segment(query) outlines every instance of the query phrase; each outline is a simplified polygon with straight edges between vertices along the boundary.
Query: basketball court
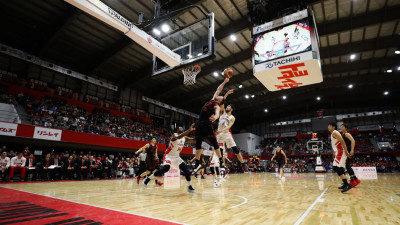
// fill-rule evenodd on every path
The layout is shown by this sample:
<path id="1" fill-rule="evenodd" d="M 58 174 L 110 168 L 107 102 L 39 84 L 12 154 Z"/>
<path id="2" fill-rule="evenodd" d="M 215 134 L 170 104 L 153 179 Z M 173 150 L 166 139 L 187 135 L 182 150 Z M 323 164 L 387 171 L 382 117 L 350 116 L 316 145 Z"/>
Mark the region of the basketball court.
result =
<path id="1" fill-rule="evenodd" d="M 302 225 L 329 224 L 333 225 L 400 224 L 400 107 L 398 99 L 400 95 L 400 0 L 241 0 L 45 0 L 41 1 L 1 0 L 0 28 L 5 33 L 0 36 L 0 141 L 2 146 L 0 194 L 0 224 L 194 224 L 198 225 L 287 224 Z M 230 174 L 205 175 L 205 179 L 197 178 L 197 170 L 209 171 L 208 158 L 213 151 L 217 156 L 211 165 L 226 164 Z M 28 178 L 41 181 L 13 182 L 24 177 Z M 150 172 L 141 178 L 135 169 Z M 221 143 L 216 142 L 220 132 L 225 135 Z M 235 162 L 224 163 L 223 156 Z M 340 132 L 342 124 L 346 129 Z"/>
<path id="2" fill-rule="evenodd" d="M 400 202 L 400 179 L 398 174 L 379 175 L 377 180 L 362 180 L 362 184 L 343 195 L 337 188 L 336 177 L 332 174 L 324 174 L 317 177 L 315 174 L 299 174 L 287 175 L 284 181 L 280 179 L 273 173 L 262 173 L 260 174 L 251 174 L 229 175 L 220 188 L 213 188 L 212 179 L 209 175 L 205 180 L 197 179 L 192 182 L 198 192 L 194 194 L 186 193 L 185 179 L 181 179 L 181 188 L 171 190 L 153 186 L 144 188 L 132 179 L 76 182 L 28 183 L 1 185 L 2 193 L 6 192 L 12 195 L 22 192 L 22 198 L 14 197 L 0 202 L 1 205 L 11 200 L 15 202 L 24 201 L 40 205 L 49 208 L 56 208 L 62 213 L 64 208 L 69 211 L 71 202 L 78 203 L 80 209 L 88 212 L 72 212 L 71 216 L 85 216 L 85 219 L 92 219 L 100 223 L 127 224 L 121 220 L 105 217 L 93 219 L 92 210 L 102 213 L 101 209 L 107 209 L 124 218 L 133 214 L 146 224 L 157 224 L 153 219 L 159 223 L 186 224 L 354 224 L 397 224 L 400 219 L 400 210 L 397 206 Z M 46 203 L 47 198 L 61 200 L 55 205 Z M 0 218 L 0 224 L 12 221 Z M 26 198 L 25 193 L 35 194 Z M 41 220 L 36 220 L 41 224 Z"/>

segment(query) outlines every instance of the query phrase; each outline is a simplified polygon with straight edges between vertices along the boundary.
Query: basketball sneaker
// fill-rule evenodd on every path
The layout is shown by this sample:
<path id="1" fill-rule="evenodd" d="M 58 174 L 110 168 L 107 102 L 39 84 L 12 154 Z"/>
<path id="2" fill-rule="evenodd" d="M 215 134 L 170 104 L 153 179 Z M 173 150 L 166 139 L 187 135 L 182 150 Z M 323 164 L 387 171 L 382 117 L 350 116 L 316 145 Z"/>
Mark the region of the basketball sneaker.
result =
<path id="1" fill-rule="evenodd" d="M 348 190 L 352 189 L 352 186 L 350 184 L 346 184 L 348 185 L 345 185 L 341 191 L 343 193 L 347 192 Z"/>
<path id="2" fill-rule="evenodd" d="M 358 178 L 354 180 L 354 184 L 356 184 L 351 186 L 355 187 L 357 186 L 357 185 L 361 183 L 361 182 Z"/>
<path id="3" fill-rule="evenodd" d="M 206 179 L 203 174 L 202 176 L 201 174 L 201 179 Z"/>
<path id="4" fill-rule="evenodd" d="M 220 180 L 218 177 L 215 177 L 214 182 L 214 186 L 215 188 L 220 186 L 221 185 Z"/>
<path id="5" fill-rule="evenodd" d="M 159 186 L 162 186 L 163 184 L 163 183 L 157 180 L 155 180 L 155 184 Z"/>
<path id="6" fill-rule="evenodd" d="M 190 185 L 188 187 L 188 192 L 191 193 L 195 193 L 195 189 Z"/>
<path id="7" fill-rule="evenodd" d="M 338 186 L 338 189 L 342 189 L 346 186 L 343 182 L 342 184 L 339 188 Z"/>
<path id="8" fill-rule="evenodd" d="M 357 181 L 355 180 L 351 180 L 350 183 L 351 186 L 353 187 L 357 186 Z"/>

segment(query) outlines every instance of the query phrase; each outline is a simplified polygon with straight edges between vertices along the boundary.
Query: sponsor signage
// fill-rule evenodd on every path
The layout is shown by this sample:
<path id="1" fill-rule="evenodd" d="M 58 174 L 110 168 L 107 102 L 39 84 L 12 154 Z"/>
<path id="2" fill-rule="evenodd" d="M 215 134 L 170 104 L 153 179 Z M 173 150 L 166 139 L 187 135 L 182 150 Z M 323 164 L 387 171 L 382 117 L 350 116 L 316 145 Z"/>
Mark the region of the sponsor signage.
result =
<path id="1" fill-rule="evenodd" d="M 323 81 L 322 73 L 320 69 L 320 65 L 318 59 L 311 59 L 304 61 L 300 59 L 298 63 L 288 63 L 286 66 L 286 61 L 280 62 L 280 66 L 272 64 L 269 69 L 261 68 L 257 67 L 261 65 L 265 67 L 265 64 L 260 64 L 255 67 L 255 71 L 254 76 L 270 91 L 275 91 L 289 89 L 312 84 L 319 83 Z M 286 60 L 284 59 L 280 59 L 279 61 Z M 295 56 L 291 57 L 297 58 Z M 300 58 L 301 56 L 297 56 Z"/>
<path id="2" fill-rule="evenodd" d="M 10 123 L 0 122 L 0 135 L 9 136 L 16 136 L 16 132 L 17 130 L 18 124 Z"/>
<path id="3" fill-rule="evenodd" d="M 48 140 L 59 141 L 61 140 L 62 130 L 56 129 L 47 128 L 41 127 L 35 127 L 34 134 L 33 138 L 40 139 Z"/>
<path id="4" fill-rule="evenodd" d="M 295 13 L 281 18 L 275 20 L 253 28 L 253 35 L 256 34 L 273 29 L 273 28 L 281 26 L 289 23 L 294 22 L 301 19 L 308 17 L 307 9 Z"/>
<path id="5" fill-rule="evenodd" d="M 365 180 L 366 179 L 370 179 L 377 180 L 377 172 L 376 167 L 352 167 L 354 171 L 357 178 Z"/>

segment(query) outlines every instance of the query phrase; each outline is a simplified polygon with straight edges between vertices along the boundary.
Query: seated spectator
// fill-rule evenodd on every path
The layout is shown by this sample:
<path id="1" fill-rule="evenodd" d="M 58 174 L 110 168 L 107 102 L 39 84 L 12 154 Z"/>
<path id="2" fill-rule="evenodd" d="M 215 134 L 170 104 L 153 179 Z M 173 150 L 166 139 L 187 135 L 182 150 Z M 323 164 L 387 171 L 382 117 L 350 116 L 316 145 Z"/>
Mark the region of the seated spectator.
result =
<path id="1" fill-rule="evenodd" d="M 105 158 L 102 162 L 102 171 L 104 175 L 100 176 L 102 177 L 111 178 L 112 176 L 111 172 L 112 168 L 112 160 L 109 159 L 109 157 L 105 157 Z"/>
<path id="2" fill-rule="evenodd" d="M 56 154 L 52 160 L 53 163 L 51 164 L 54 166 L 53 173 L 53 179 L 58 180 L 60 180 L 62 175 L 62 162 L 58 154 Z"/>
<path id="3" fill-rule="evenodd" d="M 36 181 L 37 174 L 38 168 L 36 166 L 36 160 L 34 159 L 34 155 L 31 153 L 30 153 L 26 162 L 25 166 L 27 171 L 27 175 L 25 179 L 26 180 L 28 179 L 29 175 L 32 175 L 32 181 Z"/>
<path id="4" fill-rule="evenodd" d="M 99 166 L 97 162 L 94 158 L 94 156 L 90 156 L 89 159 L 89 174 L 90 178 L 97 178 Z"/>
<path id="5" fill-rule="evenodd" d="M 78 179 L 83 180 L 83 179 L 87 179 L 88 174 L 90 165 L 86 155 L 85 155 L 80 159 L 79 159 L 77 163 L 77 167 L 75 169 L 78 175 Z"/>
<path id="6" fill-rule="evenodd" d="M 8 181 L 9 167 L 10 169 L 11 162 L 9 157 L 7 157 L 7 152 L 3 151 L 0 158 L 0 166 L 1 168 L 0 173 L 2 182 L 3 181 Z M 5 149 L 5 146 L 3 146 L 3 149 Z"/>
<path id="7" fill-rule="evenodd" d="M 52 167 L 50 166 L 52 166 L 54 162 L 50 157 L 51 156 L 49 152 L 47 155 L 46 153 L 46 158 L 41 161 L 42 170 L 41 174 L 41 178 L 44 182 L 44 180 L 50 181 L 48 180 L 53 180 L 53 173 L 54 171 Z"/>
<path id="8" fill-rule="evenodd" d="M 11 183 L 13 180 L 11 179 L 13 179 L 15 171 L 19 171 L 21 172 L 20 177 L 20 181 L 24 181 L 25 176 L 26 172 L 25 163 L 26 165 L 26 158 L 24 157 L 22 152 L 19 152 L 17 156 L 13 157 L 11 160 L 11 164 L 9 176 Z"/>
<path id="9" fill-rule="evenodd" d="M 63 163 L 63 170 L 64 178 L 67 179 L 71 179 L 71 181 L 74 177 L 74 172 L 75 174 L 74 167 L 75 167 L 74 162 L 72 154 L 71 156 L 69 156 L 67 160 Z"/>

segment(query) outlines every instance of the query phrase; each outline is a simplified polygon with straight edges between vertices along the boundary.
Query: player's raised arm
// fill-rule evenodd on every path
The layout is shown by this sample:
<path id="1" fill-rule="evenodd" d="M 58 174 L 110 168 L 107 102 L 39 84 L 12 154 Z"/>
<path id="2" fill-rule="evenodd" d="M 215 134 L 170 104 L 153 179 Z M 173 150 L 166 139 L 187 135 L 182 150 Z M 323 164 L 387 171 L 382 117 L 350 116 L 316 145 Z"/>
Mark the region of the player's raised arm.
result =
<path id="1" fill-rule="evenodd" d="M 135 152 L 135 155 L 139 154 L 140 152 L 144 152 L 148 147 L 149 149 L 149 144 L 147 144 L 145 145 Z"/>
<path id="2" fill-rule="evenodd" d="M 179 135 L 176 136 L 174 133 L 171 140 L 174 141 L 178 139 L 180 139 L 186 136 L 191 132 L 195 130 L 195 123 L 193 123 L 189 129 Z"/>
<path id="3" fill-rule="evenodd" d="M 232 89 L 228 91 L 224 96 L 223 101 L 225 101 L 229 95 L 233 93 L 234 91 L 234 89 Z M 225 111 L 225 107 L 223 103 L 222 105 L 221 103 L 220 108 L 221 113 L 223 113 Z"/>
<path id="4" fill-rule="evenodd" d="M 229 83 L 229 79 L 227 77 L 222 84 L 218 87 L 213 97 L 213 99 L 216 99 L 222 91 L 224 87 L 224 86 L 228 81 Z"/>

